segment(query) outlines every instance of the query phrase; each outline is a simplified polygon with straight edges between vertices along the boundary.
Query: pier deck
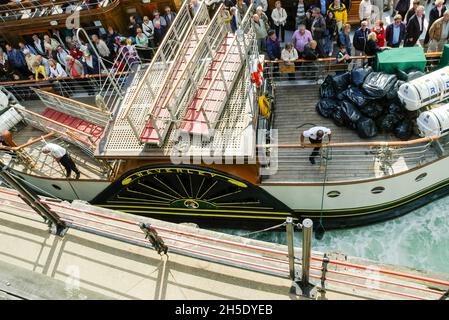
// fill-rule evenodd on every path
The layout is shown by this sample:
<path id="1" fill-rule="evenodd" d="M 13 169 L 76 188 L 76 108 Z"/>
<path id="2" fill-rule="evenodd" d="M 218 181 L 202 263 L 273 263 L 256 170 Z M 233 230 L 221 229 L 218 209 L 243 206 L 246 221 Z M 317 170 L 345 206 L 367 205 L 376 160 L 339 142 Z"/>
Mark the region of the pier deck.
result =
<path id="1" fill-rule="evenodd" d="M 88 292 L 115 299 L 258 299 L 262 300 L 277 299 L 303 299 L 290 293 L 291 282 L 288 277 L 288 264 L 284 255 L 288 251 L 286 246 L 201 229 L 188 225 L 170 223 L 95 207 L 78 201 L 71 203 L 49 204 L 60 216 L 76 225 L 87 218 L 87 211 L 97 214 L 82 224 L 86 228 L 96 227 L 99 233 L 110 232 L 121 233 L 140 242 L 146 242 L 142 235 L 138 237 L 132 227 L 133 221 L 149 223 L 158 228 L 158 232 L 169 248 L 168 256 L 160 256 L 152 249 L 71 228 L 62 238 L 49 233 L 47 225 L 9 189 L 0 188 L 0 262 L 12 265 L 64 282 L 65 288 L 75 299 Z M 387 265 L 378 262 L 350 257 L 336 253 L 329 253 L 330 262 L 326 283 L 326 291 L 317 295 L 317 299 L 438 299 L 449 285 L 449 277 L 445 275 L 413 270 L 404 267 Z M 311 283 L 319 286 L 320 280 L 316 270 L 320 270 L 320 264 L 316 262 L 323 257 L 323 253 L 312 251 Z M 20 289 L 18 283 L 12 280 L 18 275 L 4 270 L 0 264 L 2 279 L 10 283 L 8 290 Z M 108 226 L 99 229 L 97 224 L 107 216 L 116 220 Z M 362 269 L 349 271 L 351 264 L 358 264 Z M 30 283 L 30 287 L 36 289 L 40 283 L 37 278 L 35 283 Z M 256 269 L 266 268 L 280 271 L 262 272 Z M 192 253 L 201 251 L 203 258 L 199 259 Z M 222 259 L 235 262 L 223 265 Z M 295 256 L 300 258 L 301 252 L 296 249 Z M 237 266 L 246 264 L 246 269 Z M 400 273 L 410 275 L 404 278 Z M 53 296 L 56 300 L 62 296 Z"/>

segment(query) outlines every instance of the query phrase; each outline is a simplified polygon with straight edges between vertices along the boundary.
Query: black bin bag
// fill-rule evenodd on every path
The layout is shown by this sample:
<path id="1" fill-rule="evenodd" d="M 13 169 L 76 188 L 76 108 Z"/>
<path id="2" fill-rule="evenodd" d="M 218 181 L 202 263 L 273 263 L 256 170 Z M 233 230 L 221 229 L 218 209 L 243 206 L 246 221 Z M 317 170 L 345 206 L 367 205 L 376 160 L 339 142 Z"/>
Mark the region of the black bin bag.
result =
<path id="1" fill-rule="evenodd" d="M 323 98 L 334 98 L 336 94 L 333 84 L 332 76 L 328 75 L 323 82 L 320 87 L 320 97 Z"/>
<path id="2" fill-rule="evenodd" d="M 400 120 L 396 114 L 389 113 L 383 117 L 380 123 L 380 128 L 383 132 L 390 133 L 388 132 L 393 132 Z"/>
<path id="3" fill-rule="evenodd" d="M 351 76 L 350 77 L 350 72 L 348 72 L 338 75 L 336 75 L 332 77 L 332 81 L 334 89 L 337 93 L 342 91 L 348 88 L 350 84 Z"/>
<path id="4" fill-rule="evenodd" d="M 332 112 L 332 117 L 333 121 L 337 126 L 341 127 L 345 126 L 345 117 L 344 113 L 341 108 L 342 107 L 337 107 L 333 113 Z"/>
<path id="5" fill-rule="evenodd" d="M 341 109 L 344 115 L 344 122 L 345 126 L 349 128 L 356 129 L 356 123 L 362 116 L 360 112 L 355 105 L 348 101 L 343 101 L 339 103 Z"/>
<path id="6" fill-rule="evenodd" d="M 394 133 L 396 137 L 402 140 L 409 140 L 412 135 L 412 123 L 407 119 L 405 119 L 398 124 L 394 130 Z"/>
<path id="7" fill-rule="evenodd" d="M 381 105 L 375 102 L 371 102 L 364 106 L 360 108 L 359 108 L 362 114 L 365 115 L 365 116 L 373 119 L 378 117 L 383 113 L 384 109 L 385 108 Z"/>
<path id="8" fill-rule="evenodd" d="M 365 78 L 374 70 L 370 66 L 365 68 L 362 67 L 356 68 L 351 71 L 351 81 L 353 85 L 357 86 L 361 86 L 364 82 Z"/>
<path id="9" fill-rule="evenodd" d="M 378 99 L 385 97 L 387 93 L 393 88 L 397 81 L 397 77 L 395 75 L 378 72 L 371 72 L 366 78 L 362 86 L 366 94 L 373 98 Z"/>
<path id="10" fill-rule="evenodd" d="M 325 98 L 320 100 L 319 100 L 317 104 L 316 105 L 316 111 L 322 116 L 326 118 L 330 118 L 332 114 L 336 109 L 338 106 L 334 99 L 329 99 Z"/>
<path id="11" fill-rule="evenodd" d="M 375 121 L 369 118 L 365 117 L 361 116 L 363 117 L 360 117 L 356 124 L 356 129 L 358 134 L 360 138 L 371 138 L 377 135 L 378 131 L 376 126 Z"/>
<path id="12" fill-rule="evenodd" d="M 350 87 L 349 89 L 346 89 L 343 93 L 347 99 L 353 103 L 358 107 L 362 107 L 369 103 L 369 102 L 373 100 L 372 98 L 366 95 L 363 91 L 358 88 L 354 87 Z"/>

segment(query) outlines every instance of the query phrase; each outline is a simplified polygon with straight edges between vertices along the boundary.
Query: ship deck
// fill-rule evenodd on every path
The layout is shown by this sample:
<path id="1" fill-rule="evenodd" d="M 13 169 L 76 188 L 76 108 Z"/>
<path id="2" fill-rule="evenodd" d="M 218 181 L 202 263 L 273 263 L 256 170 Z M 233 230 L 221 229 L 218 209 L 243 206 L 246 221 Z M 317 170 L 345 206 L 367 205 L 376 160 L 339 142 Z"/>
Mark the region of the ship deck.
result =
<path id="1" fill-rule="evenodd" d="M 392 155 L 387 164 L 387 168 L 382 168 L 381 162 L 369 147 L 329 148 L 327 165 L 317 157 L 317 163 L 313 166 L 309 161 L 309 156 L 312 150 L 308 148 L 293 147 L 285 148 L 279 147 L 277 169 L 275 165 L 272 174 L 263 175 L 262 183 L 321 183 L 325 181 L 352 181 L 380 177 L 386 175 L 385 170 L 392 174 L 408 170 L 420 164 L 434 160 L 438 156 L 435 149 L 428 144 L 423 144 L 405 148 L 398 148 L 392 151 Z M 343 127 L 336 126 L 332 120 L 320 116 L 314 108 L 319 99 L 319 84 L 300 85 L 281 83 L 275 89 L 275 98 L 276 102 L 273 119 L 273 128 L 278 130 L 278 145 L 299 144 L 301 132 L 315 126 L 324 126 L 332 129 L 332 143 L 352 143 L 357 142 L 364 143 L 378 141 L 399 141 L 393 134 L 385 134 L 379 133 L 376 137 L 369 139 L 363 139 L 358 136 L 356 131 Z M 411 138 L 418 138 L 418 135 Z"/>
<path id="2" fill-rule="evenodd" d="M 9 164 L 11 168 L 25 174 L 30 174 L 42 177 L 61 178 L 65 178 L 65 169 L 60 165 L 49 155 L 45 155 L 40 151 L 45 143 L 42 141 L 25 148 L 25 150 L 35 162 L 34 168 L 30 168 L 20 161 L 13 161 Z M 58 144 L 66 148 L 77 166 L 81 173 L 80 180 L 106 180 L 108 175 L 104 172 L 103 167 L 99 162 L 86 154 L 78 147 L 69 143 L 65 142 L 61 139 L 54 136 L 47 139 L 45 141 Z M 48 133 L 37 129 L 28 124 L 16 131 L 12 132 L 13 138 L 17 145 L 21 145 L 27 143 L 30 139 L 35 139 Z M 47 107 L 39 100 L 20 102 L 29 110 L 38 113 L 42 113 Z M 0 153 L 0 159 L 8 164 L 12 156 L 4 153 Z"/>

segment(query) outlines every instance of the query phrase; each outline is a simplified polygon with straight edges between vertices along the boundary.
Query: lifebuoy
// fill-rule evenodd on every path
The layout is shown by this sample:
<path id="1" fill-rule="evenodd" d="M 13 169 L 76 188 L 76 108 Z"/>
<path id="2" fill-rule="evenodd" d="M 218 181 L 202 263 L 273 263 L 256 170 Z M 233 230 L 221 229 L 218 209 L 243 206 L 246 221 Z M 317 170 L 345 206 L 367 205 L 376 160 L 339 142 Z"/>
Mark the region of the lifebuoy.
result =
<path id="1" fill-rule="evenodd" d="M 263 80 L 263 69 L 262 65 L 258 59 L 254 59 L 251 64 L 251 79 L 253 83 L 255 83 L 258 88 L 260 88 L 262 84 Z"/>

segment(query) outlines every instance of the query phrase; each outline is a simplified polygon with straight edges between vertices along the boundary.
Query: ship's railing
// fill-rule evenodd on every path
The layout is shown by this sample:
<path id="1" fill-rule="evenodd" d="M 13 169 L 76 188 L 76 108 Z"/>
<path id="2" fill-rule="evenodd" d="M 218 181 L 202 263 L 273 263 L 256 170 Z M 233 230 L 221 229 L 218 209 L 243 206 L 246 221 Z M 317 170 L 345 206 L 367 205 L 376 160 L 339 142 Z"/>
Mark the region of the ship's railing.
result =
<path id="1" fill-rule="evenodd" d="M 151 230 L 155 240 L 154 244 L 167 246 L 168 254 L 172 253 L 266 274 L 286 279 L 290 277 L 289 263 L 290 257 L 286 246 L 263 242 L 242 237 L 237 237 L 187 226 L 166 223 L 153 219 L 124 214 L 120 212 L 95 207 L 80 202 L 70 203 L 56 199 L 40 197 L 39 202 L 48 207 L 52 219 L 70 228 L 151 249 L 156 249 L 146 238 L 146 230 Z M 392 267 L 372 265 L 369 261 L 359 262 L 337 254 L 328 255 L 312 251 L 310 263 L 310 282 L 324 293 L 326 289 L 372 299 L 398 299 L 431 300 L 442 299 L 449 286 L 449 281 L 415 272 L 401 272 Z M 20 209 L 20 215 L 35 220 L 38 216 L 15 190 L 0 187 L 0 201 L 4 214 L 8 214 L 8 209 L 13 209 L 15 213 Z M 295 268 L 302 269 L 301 250 L 292 250 Z M 285 227 L 286 223 L 281 223 L 277 229 Z"/>
<path id="2" fill-rule="evenodd" d="M 374 59 L 374 56 L 351 56 L 351 63 L 336 63 L 336 58 L 320 58 L 314 61 L 303 59 L 298 59 L 292 63 L 288 64 L 281 60 L 272 61 L 266 60 L 264 64 L 264 76 L 274 82 L 287 81 L 293 81 L 304 80 L 308 83 L 320 83 L 329 75 L 333 75 L 338 72 L 342 73 L 350 71 L 354 68 L 361 66 L 369 60 L 367 59 Z M 427 62 L 425 69 L 425 72 L 433 72 L 438 66 L 442 52 L 434 52 L 432 53 L 425 53 Z"/>
<path id="3" fill-rule="evenodd" d="M 300 144 L 270 144 L 258 146 L 259 156 L 265 160 L 261 162 L 265 173 L 262 178 L 269 183 L 283 182 L 298 183 L 314 182 L 316 183 L 354 181 L 385 177 L 407 171 L 435 160 L 440 156 L 432 144 L 435 142 L 446 141 L 446 137 L 438 137 L 434 136 L 407 141 L 395 141 L 387 142 L 383 141 L 352 143 L 338 143 L 322 144 L 314 159 L 317 164 L 311 165 L 310 158 L 313 148 L 320 146 L 308 143 Z M 449 150 L 449 144 L 445 142 L 443 146 Z M 275 153 L 276 157 L 269 157 Z"/>
<path id="4" fill-rule="evenodd" d="M 91 0 L 90 3 L 86 4 L 81 1 L 67 1 L 69 0 L 61 1 L 62 0 L 50 1 L 35 0 L 25 1 L 18 0 L 16 1 L 12 1 L 7 4 L 0 5 L 0 22 L 3 22 L 15 20 L 20 20 L 66 14 L 71 14 L 76 11 L 83 11 L 85 10 L 90 11 L 98 8 L 105 7 L 118 0 Z"/>
<path id="5" fill-rule="evenodd" d="M 0 82 L 0 87 L 3 87 L 14 95 L 19 101 L 34 100 L 40 99 L 32 89 L 38 89 L 55 93 L 62 96 L 71 98 L 91 96 L 95 96 L 101 89 L 108 74 L 98 74 L 96 75 L 87 75 L 75 78 L 69 77 L 54 78 L 46 80 L 24 80 Z M 118 72 L 113 75 L 118 79 L 129 76 L 129 72 Z"/>
<path id="6" fill-rule="evenodd" d="M 53 120 L 45 117 L 39 114 L 22 107 L 16 107 L 17 109 L 22 115 L 27 123 L 32 126 L 44 132 L 54 132 L 56 135 L 61 137 L 65 140 L 79 147 L 82 151 L 88 155 L 93 158 L 96 147 L 93 136 L 87 133 L 78 130 Z"/>

